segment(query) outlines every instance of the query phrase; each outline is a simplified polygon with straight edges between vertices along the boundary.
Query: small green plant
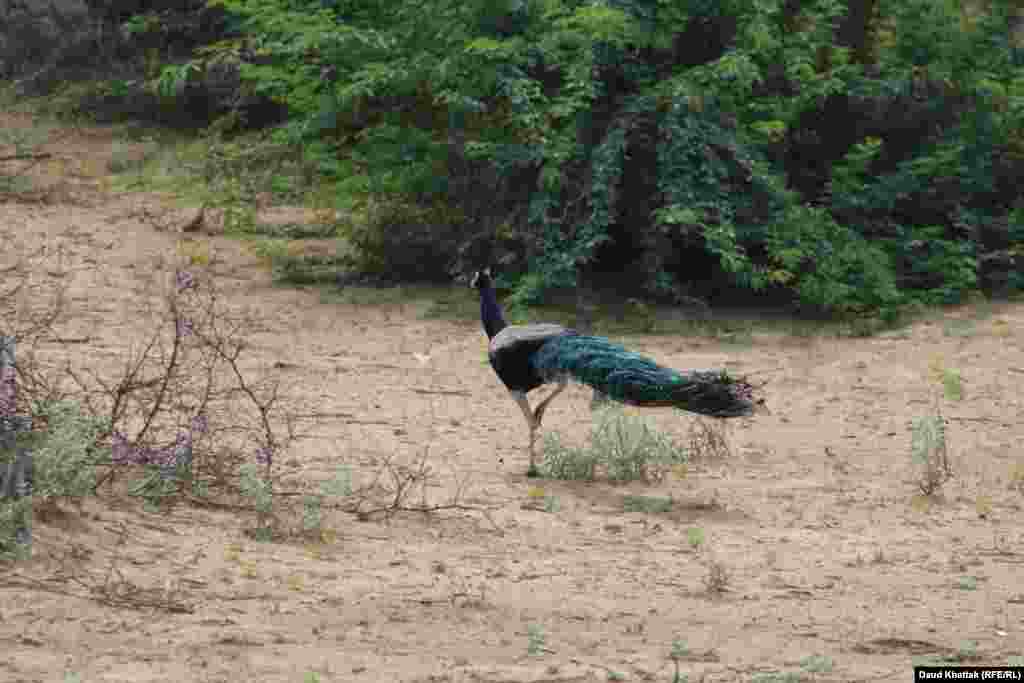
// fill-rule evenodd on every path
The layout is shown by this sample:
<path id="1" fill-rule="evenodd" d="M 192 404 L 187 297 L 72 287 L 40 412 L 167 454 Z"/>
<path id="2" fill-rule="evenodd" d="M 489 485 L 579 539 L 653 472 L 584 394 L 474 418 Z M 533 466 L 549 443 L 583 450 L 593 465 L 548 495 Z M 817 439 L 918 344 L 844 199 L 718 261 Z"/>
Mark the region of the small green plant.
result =
<path id="1" fill-rule="evenodd" d="M 122 34 L 126 37 L 131 37 L 135 35 L 159 30 L 161 25 L 160 21 L 155 13 L 148 13 L 144 14 L 136 14 L 121 24 L 121 28 Z"/>
<path id="2" fill-rule="evenodd" d="M 558 479 L 577 480 L 594 480 L 599 467 L 604 470 L 609 480 L 618 482 L 657 479 L 674 466 L 687 463 L 686 452 L 667 435 L 659 431 L 642 416 L 629 414 L 618 406 L 608 406 L 598 411 L 587 447 L 574 447 L 564 443 L 556 433 L 545 433 L 543 444 L 544 460 L 539 469 L 541 476 Z"/>
<path id="3" fill-rule="evenodd" d="M 322 524 L 322 496 L 309 494 L 303 497 L 303 514 L 302 519 L 303 531 L 308 534 L 320 532 Z"/>
<path id="4" fill-rule="evenodd" d="M 667 435 L 658 431 L 643 417 L 627 413 L 616 407 L 609 407 L 600 411 L 591 438 L 591 448 L 597 461 L 606 468 L 608 478 L 613 481 L 631 481 L 650 478 L 653 474 L 652 468 L 667 468 L 687 461 L 685 451 Z"/>
<path id="5" fill-rule="evenodd" d="M 954 655 L 958 662 L 972 661 L 978 658 L 978 642 L 973 640 L 963 642 Z"/>
<path id="6" fill-rule="evenodd" d="M 969 575 L 967 576 L 959 577 L 955 586 L 958 590 L 972 591 L 976 590 L 978 585 L 978 577 Z"/>
<path id="7" fill-rule="evenodd" d="M 607 681 L 626 681 L 626 675 L 622 673 L 612 670 L 607 671 Z"/>
<path id="8" fill-rule="evenodd" d="M 119 140 L 115 140 L 112 145 L 111 156 L 107 164 L 107 170 L 113 174 L 119 174 L 127 172 L 131 170 L 141 168 L 145 162 L 145 157 L 139 158 L 133 151 L 131 146 Z"/>
<path id="9" fill-rule="evenodd" d="M 314 672 L 307 672 L 304 676 L 304 683 L 320 683 L 321 679 L 318 673 Z"/>
<path id="10" fill-rule="evenodd" d="M 670 512 L 674 503 L 672 497 L 663 497 L 636 495 L 626 495 L 623 499 L 623 507 L 625 512 L 662 513 Z"/>
<path id="11" fill-rule="evenodd" d="M 339 465 L 336 470 L 333 478 L 321 484 L 321 490 L 323 495 L 327 496 L 342 497 L 346 497 L 352 494 L 353 490 L 352 477 L 352 468 L 348 465 Z"/>
<path id="12" fill-rule="evenodd" d="M 930 655 L 914 658 L 912 662 L 914 666 L 944 666 L 960 664 L 971 661 L 975 661 L 979 658 L 977 650 L 978 646 L 978 641 L 965 641 L 961 645 L 955 652 L 949 652 L 937 655 Z"/>
<path id="13" fill-rule="evenodd" d="M 833 661 L 830 657 L 823 655 L 811 655 L 802 659 L 799 663 L 801 669 L 809 673 L 828 673 L 832 671 L 834 667 Z"/>
<path id="14" fill-rule="evenodd" d="M 34 455 L 34 481 L 33 494 L 37 502 L 92 496 L 96 486 L 96 466 L 101 458 L 101 450 L 97 445 L 98 438 L 106 431 L 107 425 L 103 420 L 84 414 L 77 402 L 63 401 L 44 405 L 40 412 L 48 426 L 41 434 L 32 436 L 31 449 Z"/>
<path id="15" fill-rule="evenodd" d="M 948 337 L 957 337 L 962 338 L 972 336 L 976 330 L 976 325 L 974 320 L 968 319 L 956 319 L 948 322 L 943 326 L 944 335 Z"/>
<path id="16" fill-rule="evenodd" d="M 942 666 L 946 664 L 950 663 L 948 657 L 936 655 L 924 655 L 912 658 L 912 665 L 915 667 L 923 667 L 927 666 L 934 667 Z"/>
<path id="17" fill-rule="evenodd" d="M 130 484 L 128 491 L 131 495 L 143 499 L 144 509 L 150 512 L 158 512 L 164 503 L 179 492 L 176 480 L 166 477 L 158 467 L 147 467 L 146 471 Z"/>
<path id="18" fill-rule="evenodd" d="M 923 416 L 915 420 L 913 428 L 911 454 L 913 464 L 919 469 L 918 487 L 925 496 L 934 496 L 953 475 L 947 447 L 945 422 L 941 414 Z"/>
<path id="19" fill-rule="evenodd" d="M 544 436 L 542 449 L 544 454 L 544 459 L 539 469 L 541 475 L 547 478 L 582 481 L 592 481 L 595 477 L 598 462 L 596 456 L 586 448 L 578 448 L 563 442 L 560 436 L 554 432 L 546 432 Z"/>
<path id="20" fill-rule="evenodd" d="M 672 683 L 687 683 L 689 679 L 687 674 L 680 672 L 679 665 L 680 661 L 686 658 L 689 654 L 689 650 L 684 641 L 677 639 L 673 641 L 669 656 L 673 663 L 674 669 Z"/>
<path id="21" fill-rule="evenodd" d="M 303 529 L 305 533 L 319 535 L 322 530 L 322 507 L 325 496 L 341 498 L 351 495 L 352 491 L 352 471 L 349 465 L 340 465 L 337 469 L 334 477 L 320 485 L 320 493 L 306 495 L 303 499 Z"/>
<path id="22" fill-rule="evenodd" d="M 30 533 L 32 522 L 32 500 L 31 495 L 10 500 L 0 500 L 0 559 L 7 559 L 19 561 L 30 558 L 30 548 L 27 543 L 18 542 L 18 533 L 20 529 Z"/>
<path id="23" fill-rule="evenodd" d="M 528 655 L 532 657 L 540 656 L 545 651 L 546 639 L 545 634 L 542 627 L 537 624 L 530 624 L 527 628 L 528 641 L 527 648 Z"/>
<path id="24" fill-rule="evenodd" d="M 156 82 L 153 86 L 153 90 L 162 97 L 171 98 L 182 92 L 189 81 L 202 75 L 202 67 L 193 61 L 182 64 L 165 66 Z"/>
<path id="25" fill-rule="evenodd" d="M 958 401 L 962 400 L 964 395 L 960 371 L 952 369 L 945 369 L 942 376 L 942 382 L 945 397 L 949 400 Z"/>
<path id="26" fill-rule="evenodd" d="M 705 535 L 703 530 L 694 526 L 693 528 L 687 529 L 687 541 L 691 548 L 695 551 L 699 550 L 705 543 Z"/>
<path id="27" fill-rule="evenodd" d="M 273 495 L 271 483 L 260 477 L 261 466 L 254 463 L 245 463 L 239 469 L 240 478 L 239 485 L 241 493 L 252 502 L 259 516 L 259 523 L 254 535 L 259 540 L 269 541 L 272 536 L 272 531 L 269 525 L 269 520 L 273 507 Z"/>
<path id="28" fill-rule="evenodd" d="M 751 679 L 751 683 L 800 683 L 802 677 L 800 673 L 795 671 L 783 672 L 774 671 L 772 672 L 760 672 L 755 674 Z"/>

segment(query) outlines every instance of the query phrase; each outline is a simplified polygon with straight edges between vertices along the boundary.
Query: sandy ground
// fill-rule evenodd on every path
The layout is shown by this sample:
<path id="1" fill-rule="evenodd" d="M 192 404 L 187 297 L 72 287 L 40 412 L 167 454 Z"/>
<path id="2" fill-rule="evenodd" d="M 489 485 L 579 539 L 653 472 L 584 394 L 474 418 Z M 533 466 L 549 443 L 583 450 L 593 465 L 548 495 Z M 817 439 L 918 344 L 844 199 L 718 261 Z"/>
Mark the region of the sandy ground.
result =
<path id="1" fill-rule="evenodd" d="M 347 681 L 497 682 L 672 681 L 672 642 L 686 643 L 678 665 L 691 681 L 909 681 L 915 657 L 999 664 L 1024 654 L 1024 432 L 1020 386 L 1024 379 L 1024 305 L 1003 305 L 981 318 L 965 307 L 902 331 L 868 339 L 802 338 L 756 333 L 751 344 L 724 346 L 712 339 L 635 336 L 621 341 L 675 368 L 722 366 L 763 377 L 772 414 L 730 424 L 731 457 L 696 462 L 683 476 L 630 485 L 526 480 L 523 418 L 484 361 L 485 340 L 478 323 L 425 319 L 422 301 L 375 307 L 323 302 L 318 292 L 272 287 L 267 271 L 242 246 L 221 236 L 197 235 L 211 245 L 228 304 L 259 315 L 250 355 L 256 366 L 284 362 L 289 376 L 322 411 L 351 417 L 325 421 L 281 462 L 296 477 L 316 482 L 349 463 L 358 482 L 388 457 L 408 463 L 425 454 L 434 474 L 426 494 L 431 503 L 445 503 L 460 489 L 467 509 L 366 520 L 334 510 L 324 520 L 337 534 L 329 543 L 257 542 L 245 533 L 253 518 L 186 506 L 151 515 L 133 501 L 94 500 L 60 520 L 37 522 L 37 537 L 116 551 L 120 569 L 137 586 L 179 597 L 190 612 L 105 607 L 68 583 L 69 595 L 17 586 L 0 567 L 0 682 Z M 55 130 L 54 158 L 32 171 L 43 192 L 32 202 L 7 196 L 0 204 L 0 229 L 5 247 L 47 245 L 71 294 L 65 335 L 85 339 L 74 347 L 84 360 L 115 363 L 136 334 L 138 293 L 182 237 L 139 219 L 141 207 L 171 207 L 158 196 L 106 192 L 96 177 L 112 153 L 110 133 L 101 129 Z M 931 505 L 917 499 L 910 447 L 912 420 L 931 412 L 938 399 L 945 415 L 956 476 Z M 546 427 L 582 441 L 591 423 L 588 393 L 577 387 L 558 400 L 546 415 Z M 939 364 L 963 373 L 964 400 L 945 400 L 932 374 Z M 624 512 L 626 495 L 671 496 L 675 505 L 666 513 Z M 689 414 L 651 410 L 659 424 L 683 437 L 695 419 Z M 103 575 L 111 553 L 82 551 L 79 568 Z M 727 573 L 723 592 L 707 589 L 714 566 Z M 43 574 L 49 567 L 41 553 L 21 571 Z M 31 118 L 7 115 L 0 126 L 30 126 Z M 547 512 L 535 487 L 557 502 Z M 705 542 L 694 548 L 691 528 L 702 530 Z"/>

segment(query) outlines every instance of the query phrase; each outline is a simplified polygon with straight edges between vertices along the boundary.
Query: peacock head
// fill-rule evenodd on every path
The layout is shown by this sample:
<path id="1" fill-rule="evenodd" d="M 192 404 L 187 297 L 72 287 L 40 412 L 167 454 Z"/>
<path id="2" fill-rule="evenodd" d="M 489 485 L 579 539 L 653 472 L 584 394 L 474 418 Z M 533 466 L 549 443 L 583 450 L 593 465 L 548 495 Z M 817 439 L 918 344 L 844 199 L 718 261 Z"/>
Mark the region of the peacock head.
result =
<path id="1" fill-rule="evenodd" d="M 474 273 L 470 281 L 470 288 L 483 289 L 492 285 L 492 278 L 490 268 L 488 267 Z"/>

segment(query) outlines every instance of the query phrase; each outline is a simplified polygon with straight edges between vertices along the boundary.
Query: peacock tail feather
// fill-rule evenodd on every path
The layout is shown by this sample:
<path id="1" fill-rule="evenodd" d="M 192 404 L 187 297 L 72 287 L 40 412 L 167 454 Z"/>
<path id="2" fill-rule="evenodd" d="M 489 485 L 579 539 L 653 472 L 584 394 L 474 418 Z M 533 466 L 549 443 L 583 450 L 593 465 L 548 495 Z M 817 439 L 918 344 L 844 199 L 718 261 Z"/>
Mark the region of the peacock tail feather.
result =
<path id="1" fill-rule="evenodd" d="M 647 407 L 670 406 L 705 415 L 720 417 L 732 417 L 753 414 L 752 386 L 721 371 L 690 371 L 685 373 L 661 366 L 652 360 L 600 337 L 565 334 L 550 339 L 531 358 L 532 367 L 549 382 L 557 376 L 568 374 L 617 401 L 628 404 Z"/>

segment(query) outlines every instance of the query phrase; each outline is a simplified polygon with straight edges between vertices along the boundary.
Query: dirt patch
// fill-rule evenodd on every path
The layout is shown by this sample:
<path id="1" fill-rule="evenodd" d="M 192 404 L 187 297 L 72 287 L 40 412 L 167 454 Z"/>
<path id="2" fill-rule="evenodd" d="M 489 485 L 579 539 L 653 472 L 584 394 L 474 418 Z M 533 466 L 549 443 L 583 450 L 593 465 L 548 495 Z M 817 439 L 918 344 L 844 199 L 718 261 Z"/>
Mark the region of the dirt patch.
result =
<path id="1" fill-rule="evenodd" d="M 88 548 L 116 546 L 127 579 L 190 604 L 190 611 L 130 610 L 0 581 L 0 680 L 52 682 L 71 672 L 84 681 L 301 681 L 312 671 L 323 681 L 534 681 L 672 680 L 672 646 L 690 680 L 739 681 L 772 671 L 822 681 L 906 681 L 915 657 L 1001 664 L 1024 653 L 1024 498 L 1009 479 L 1024 457 L 1020 384 L 1024 377 L 1024 307 L 1007 305 L 972 323 L 966 309 L 893 335 L 854 340 L 757 335 L 743 348 L 680 338 L 634 337 L 623 342 L 674 367 L 720 367 L 767 377 L 770 415 L 732 425 L 730 458 L 701 463 L 656 485 L 526 481 L 523 419 L 485 361 L 485 340 L 478 324 L 425 319 L 417 301 L 377 307 L 323 303 L 316 292 L 272 287 L 266 270 L 241 244 L 203 234 L 230 305 L 256 312 L 263 322 L 253 337 L 254 366 L 285 363 L 307 399 L 340 416 L 287 456 L 295 475 L 312 480 L 328 478 L 340 462 L 352 465 L 358 477 L 388 456 L 410 462 L 425 452 L 436 475 L 428 494 L 439 503 L 466 484 L 466 503 L 498 506 L 489 516 L 458 510 L 367 521 L 340 514 L 324 521 L 338 532 L 334 544 L 317 545 L 256 543 L 242 532 L 252 521 L 228 514 L 180 507 L 170 514 L 148 514 L 136 506 L 90 502 L 71 516 L 38 522 L 39 543 L 75 541 L 81 566 L 101 574 L 106 567 Z M 39 167 L 55 190 L 28 203 L 7 198 L 0 206 L 3 245 L 60 251 L 72 320 L 62 334 L 83 340 L 75 348 L 82 361 L 116 362 L 133 337 L 142 292 L 183 236 L 157 230 L 139 218 L 140 205 L 171 208 L 158 196 L 103 194 L 95 172 L 78 182 L 68 169 L 101 167 L 111 139 L 102 129 L 52 130 L 61 163 Z M 935 410 L 938 365 L 961 371 L 963 400 L 942 402 L 956 475 L 937 504 L 919 505 L 909 453 L 912 420 Z M 544 425 L 582 441 L 590 425 L 589 392 L 574 388 L 553 404 Z M 672 497 L 666 513 L 624 512 L 626 496 Z M 693 416 L 652 410 L 660 426 L 684 436 Z M 535 485 L 560 502 L 552 512 L 528 502 Z M 724 584 L 709 592 L 707 576 L 721 570 Z M 701 545 L 691 542 L 694 527 L 704 532 Z M 0 126 L 28 124 L 5 115 Z"/>

